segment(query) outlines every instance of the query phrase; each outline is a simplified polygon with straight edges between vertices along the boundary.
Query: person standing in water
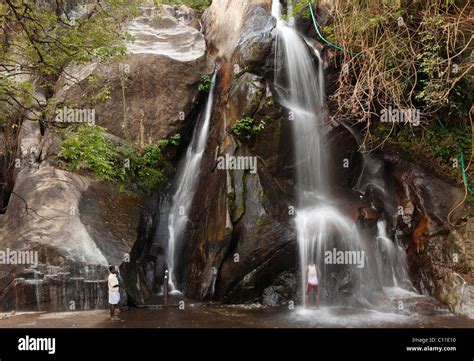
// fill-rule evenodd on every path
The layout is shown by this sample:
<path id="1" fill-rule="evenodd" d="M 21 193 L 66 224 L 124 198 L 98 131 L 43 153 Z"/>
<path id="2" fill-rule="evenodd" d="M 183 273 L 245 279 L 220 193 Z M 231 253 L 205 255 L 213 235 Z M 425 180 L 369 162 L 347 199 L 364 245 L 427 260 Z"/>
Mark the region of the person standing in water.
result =
<path id="1" fill-rule="evenodd" d="M 110 275 L 109 273 L 108 279 L 109 299 L 110 317 L 111 321 L 116 321 L 121 320 L 115 315 L 115 311 L 118 306 L 120 300 L 119 283 L 117 275 L 117 271 L 114 266 L 110 266 L 109 269 Z"/>
<path id="2" fill-rule="evenodd" d="M 319 267 L 316 266 L 314 262 L 311 262 L 308 266 L 306 270 L 307 279 L 306 298 L 306 305 L 309 305 L 309 301 L 310 293 L 313 289 L 315 291 L 316 301 L 316 306 L 319 310 L 319 280 L 321 273 Z"/>

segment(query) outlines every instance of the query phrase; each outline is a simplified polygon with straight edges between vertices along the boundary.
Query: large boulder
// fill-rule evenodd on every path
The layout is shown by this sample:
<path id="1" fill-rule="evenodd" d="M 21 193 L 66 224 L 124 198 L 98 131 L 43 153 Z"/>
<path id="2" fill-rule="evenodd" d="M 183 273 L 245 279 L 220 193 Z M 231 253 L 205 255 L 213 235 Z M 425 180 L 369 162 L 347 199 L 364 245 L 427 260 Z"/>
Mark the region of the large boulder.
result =
<path id="1" fill-rule="evenodd" d="M 338 187 L 353 188 L 356 184 L 362 172 L 363 163 L 363 159 L 362 155 L 359 151 L 359 146 L 355 137 L 348 129 L 342 126 L 338 126 L 331 129 L 325 138 L 325 142 L 323 147 L 328 155 L 328 162 L 327 167 L 329 183 L 332 187 Z"/>
<path id="2" fill-rule="evenodd" d="M 284 206 L 279 204 L 278 200 L 280 191 L 262 162 L 256 175 L 243 170 L 234 170 L 230 172 L 231 183 L 234 191 L 233 200 L 230 205 L 231 217 L 233 224 L 232 242 L 228 252 L 229 256 L 225 258 L 220 270 L 216 286 L 217 292 L 215 297 L 227 302 L 238 303 L 252 301 L 262 301 L 261 297 L 264 289 L 271 286 L 279 275 L 293 268 L 297 261 L 296 236 L 288 221 L 283 221 L 281 216 Z M 255 156 L 238 148 L 232 155 L 236 156 Z"/>
<path id="3" fill-rule="evenodd" d="M 34 171 L 22 170 L 28 174 L 22 175 L 16 184 L 5 214 L 0 217 L 1 240 L 1 250 L 7 252 L 31 252 L 36 262 L 5 264 L 1 264 L 2 280 L 9 279 L 8 286 L 0 290 L 2 310 L 18 309 L 25 310 L 61 310 L 97 308 L 106 306 L 106 279 L 108 266 L 120 264 L 128 259 L 128 255 L 136 239 L 141 200 L 137 195 L 127 192 L 120 192 L 114 187 L 99 183 L 87 178 L 47 166 Z"/>
<path id="4" fill-rule="evenodd" d="M 271 29 L 267 28 L 272 22 L 274 27 L 275 21 L 269 13 L 271 5 L 271 0 L 250 0 L 235 2 L 228 0 L 215 0 L 203 16 L 203 26 L 206 39 L 210 46 L 211 51 L 216 58 L 230 62 L 233 56 L 239 56 L 235 53 L 237 49 L 243 49 L 239 44 L 247 43 L 249 39 L 262 39 L 267 38 Z M 265 45 L 258 49 L 259 57 L 256 61 L 259 62 L 266 58 L 259 52 L 268 45 L 265 40 Z"/>
<path id="5" fill-rule="evenodd" d="M 127 45 L 130 54 L 121 62 L 102 64 L 94 63 L 83 65 L 70 65 L 58 82 L 55 95 L 56 113 L 50 116 L 50 121 L 61 120 L 58 115 L 61 110 L 89 110 L 95 123 L 105 127 L 112 134 L 142 146 L 159 139 L 167 138 L 180 130 L 185 119 L 191 119 L 200 93 L 198 89 L 202 76 L 212 72 L 213 66 L 206 52 L 206 44 L 203 36 L 195 27 L 195 19 L 191 10 L 187 8 L 159 7 L 148 6 L 140 9 L 139 16 L 130 23 L 128 30 L 135 40 Z"/>

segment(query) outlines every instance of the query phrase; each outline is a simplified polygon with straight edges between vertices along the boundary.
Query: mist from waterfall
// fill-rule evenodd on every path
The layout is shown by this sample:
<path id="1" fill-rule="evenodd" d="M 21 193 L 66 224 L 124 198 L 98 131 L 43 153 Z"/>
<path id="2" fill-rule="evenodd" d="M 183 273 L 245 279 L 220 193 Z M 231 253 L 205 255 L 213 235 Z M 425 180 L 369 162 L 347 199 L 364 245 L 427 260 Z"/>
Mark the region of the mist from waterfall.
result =
<path id="1" fill-rule="evenodd" d="M 295 221 L 299 250 L 301 274 L 301 292 L 305 293 L 306 279 L 306 270 L 309 263 L 314 262 L 321 269 L 320 290 L 321 298 L 330 300 L 333 305 L 351 297 L 359 303 L 366 304 L 373 291 L 381 288 L 382 280 L 378 274 L 376 266 L 372 259 L 378 257 L 362 238 L 356 224 L 339 211 L 328 191 L 327 167 L 330 161 L 330 155 L 323 146 L 325 128 L 323 123 L 325 110 L 324 81 L 322 61 L 319 51 L 308 43 L 294 28 L 294 19 L 290 16 L 288 23 L 281 18 L 282 8 L 279 0 L 274 0 L 272 6 L 272 15 L 277 18 L 276 33 L 274 87 L 280 102 L 288 111 L 292 127 L 295 151 L 297 207 Z M 336 254 L 338 250 L 347 255 L 363 255 L 364 267 L 349 263 L 335 264 L 327 261 L 326 255 Z M 394 269 L 398 266 L 395 255 L 399 255 L 384 240 L 382 246 L 384 254 L 390 254 Z M 311 55 L 312 49 L 318 61 L 318 72 Z M 288 11 L 291 15 L 291 1 L 288 1 Z M 307 303 L 303 294 L 302 301 Z M 398 280 L 393 270 L 394 279 Z"/>
<path id="2" fill-rule="evenodd" d="M 205 151 L 209 133 L 209 127 L 213 109 L 214 97 L 214 91 L 216 83 L 217 72 L 215 72 L 212 78 L 212 83 L 203 115 L 201 118 L 201 124 L 196 124 L 190 145 L 188 146 L 185 157 L 178 167 L 178 169 L 175 179 L 175 188 L 171 201 L 171 205 L 168 217 L 168 232 L 169 236 L 168 240 L 167 259 L 169 278 L 169 283 L 172 292 L 177 290 L 175 270 L 175 260 L 177 247 L 180 243 L 188 221 L 188 215 L 191 208 L 196 188 L 199 178 L 201 160 Z"/>

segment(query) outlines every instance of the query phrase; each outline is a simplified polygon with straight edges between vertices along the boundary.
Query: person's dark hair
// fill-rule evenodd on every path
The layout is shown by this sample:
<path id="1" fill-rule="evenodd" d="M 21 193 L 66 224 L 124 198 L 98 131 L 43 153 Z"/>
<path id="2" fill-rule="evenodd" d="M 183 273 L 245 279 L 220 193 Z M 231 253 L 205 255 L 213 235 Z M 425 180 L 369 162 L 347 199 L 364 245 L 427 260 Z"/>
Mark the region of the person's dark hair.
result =
<path id="1" fill-rule="evenodd" d="M 110 266 L 109 269 L 110 272 L 112 272 L 116 269 L 115 268 L 114 266 Z"/>

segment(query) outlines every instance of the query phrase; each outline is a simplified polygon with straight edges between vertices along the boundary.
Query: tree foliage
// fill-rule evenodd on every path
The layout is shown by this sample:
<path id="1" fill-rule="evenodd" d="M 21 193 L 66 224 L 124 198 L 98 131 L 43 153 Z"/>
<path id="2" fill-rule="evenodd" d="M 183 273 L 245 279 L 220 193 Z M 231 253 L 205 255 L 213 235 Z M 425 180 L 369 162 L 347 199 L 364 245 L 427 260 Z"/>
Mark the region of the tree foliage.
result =
<path id="1" fill-rule="evenodd" d="M 92 176 L 98 180 L 118 185 L 121 189 L 130 188 L 132 184 L 136 184 L 140 189 L 146 191 L 159 190 L 167 185 L 169 175 L 173 168 L 164 153 L 167 147 L 179 145 L 179 135 L 175 135 L 168 140 L 160 140 L 147 145 L 141 150 L 127 143 L 117 144 L 107 138 L 103 127 L 91 125 L 71 126 L 64 131 L 59 158 L 65 163 L 65 167 L 69 170 Z"/>

